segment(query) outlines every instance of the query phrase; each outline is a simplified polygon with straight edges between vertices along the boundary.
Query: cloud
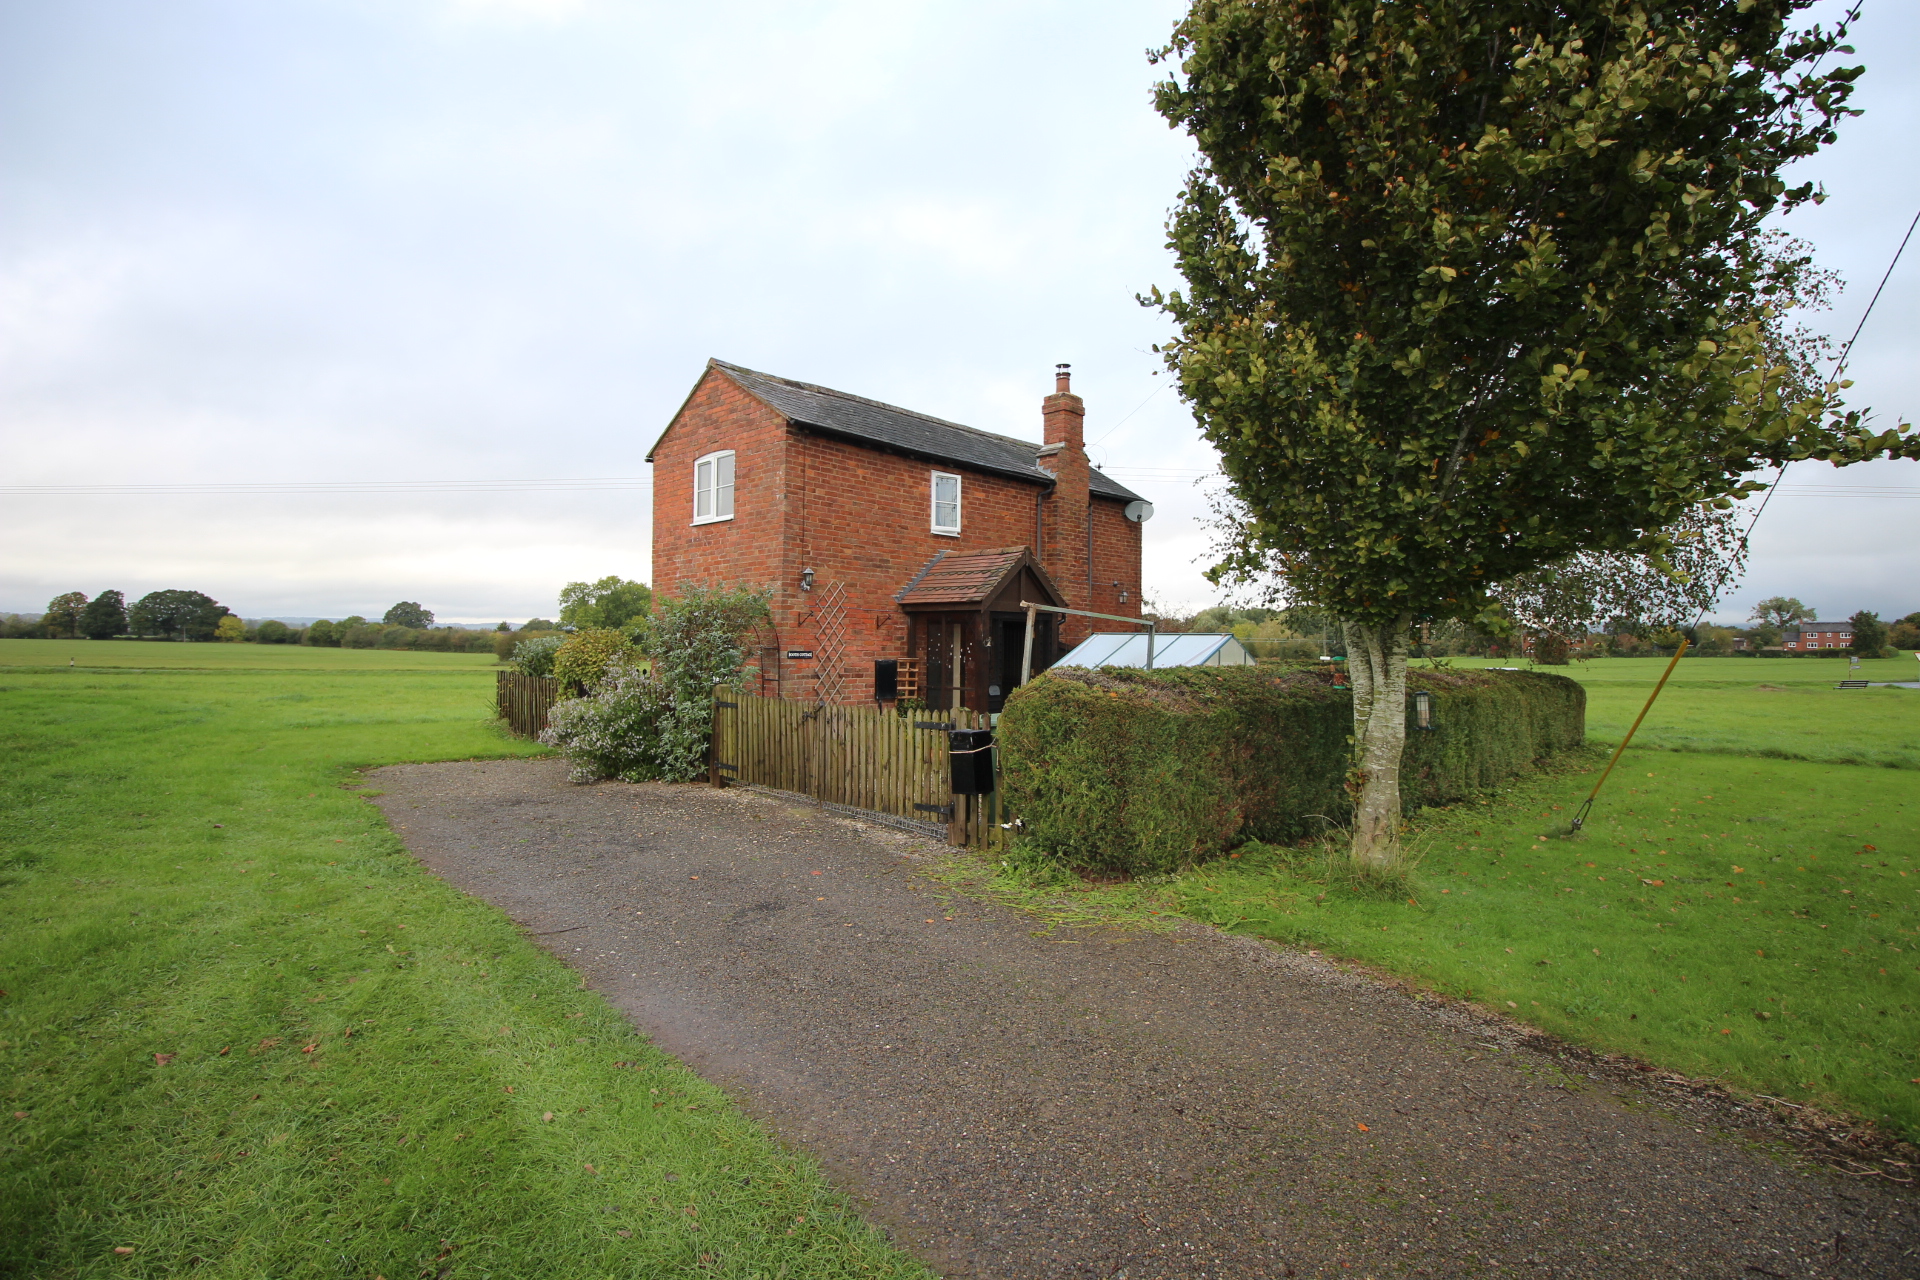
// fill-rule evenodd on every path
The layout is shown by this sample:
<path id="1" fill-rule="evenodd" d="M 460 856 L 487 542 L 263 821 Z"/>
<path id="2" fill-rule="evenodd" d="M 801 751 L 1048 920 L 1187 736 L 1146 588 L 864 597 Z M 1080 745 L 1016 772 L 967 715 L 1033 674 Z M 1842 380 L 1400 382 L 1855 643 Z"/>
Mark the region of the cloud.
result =
<path id="1" fill-rule="evenodd" d="M 1167 329 L 1134 295 L 1176 282 L 1161 227 L 1192 152 L 1151 110 L 1144 48 L 1160 44 L 1183 7 L 1177 0 L 749 3 L 313 0 L 181 0 L 163 7 L 17 6 L 0 15 L 0 177 L 11 202 L 0 236 L 0 445 L 14 483 L 456 479 L 647 474 L 641 457 L 711 355 L 1033 439 L 1053 363 L 1070 360 L 1105 461 L 1158 506 L 1145 534 L 1148 592 L 1171 602 L 1206 603 L 1204 502 L 1190 480 L 1215 464 L 1150 348 Z M 509 618 L 548 610 L 567 579 L 647 574 L 645 494 L 9 498 L 0 509 L 0 608 L 36 609 L 56 590 L 180 586 L 208 590 L 244 614 L 344 614 L 422 598 L 445 617 Z M 1866 114 L 1816 166 L 1834 199 L 1793 222 L 1853 284 L 1826 323 L 1849 329 L 1920 195 L 1920 169 L 1896 165 L 1920 90 L 1882 71 L 1920 54 L 1920 17 L 1880 5 L 1863 25 Z M 1876 601 L 1899 595 L 1914 530 L 1898 499 L 1780 499 L 1764 524 L 1748 592 Z M 1918 254 L 1891 283 L 1857 353 L 1857 396 L 1888 419 L 1920 413 Z"/>

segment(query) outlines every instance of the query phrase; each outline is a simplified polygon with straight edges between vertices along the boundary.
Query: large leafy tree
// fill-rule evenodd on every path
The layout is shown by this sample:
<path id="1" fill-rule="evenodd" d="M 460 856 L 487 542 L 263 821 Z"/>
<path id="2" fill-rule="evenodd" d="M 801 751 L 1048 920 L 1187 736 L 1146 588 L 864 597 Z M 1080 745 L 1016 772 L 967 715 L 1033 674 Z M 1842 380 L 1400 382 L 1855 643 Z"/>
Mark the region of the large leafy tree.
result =
<path id="1" fill-rule="evenodd" d="M 1798 598 L 1774 596 L 1761 600 L 1754 607 L 1750 615 L 1751 621 L 1783 628 L 1817 620 L 1817 610 L 1802 603 Z"/>
<path id="2" fill-rule="evenodd" d="M 85 608 L 81 616 L 80 631 L 90 639 L 110 639 L 126 632 L 128 628 L 127 610 L 123 592 L 110 589 L 100 593 Z"/>
<path id="3" fill-rule="evenodd" d="M 590 628 L 623 629 L 636 620 L 646 618 L 652 609 L 652 592 L 646 584 L 611 575 L 593 582 L 569 582 L 560 593 L 560 622 L 564 625 L 585 629 Z"/>
<path id="4" fill-rule="evenodd" d="M 1766 300 L 1796 275 L 1790 259 L 1764 250 L 1761 222 L 1816 195 L 1781 181 L 1782 168 L 1830 141 L 1859 69 L 1824 65 L 1843 33 L 1786 25 L 1811 0 L 1196 0 L 1162 55 L 1179 69 L 1155 90 L 1161 113 L 1191 134 L 1202 156 L 1168 225 L 1186 290 L 1152 297 L 1178 324 L 1165 356 L 1249 518 L 1250 569 L 1280 571 L 1297 599 L 1343 618 L 1355 694 L 1355 858 L 1372 867 L 1396 862 L 1408 631 L 1415 620 L 1473 617 L 1490 604 L 1497 584 L 1585 552 L 1659 551 L 1665 528 L 1693 509 L 1750 493 L 1749 472 L 1806 457 L 1845 463 L 1914 447 L 1899 430 L 1876 434 L 1839 408 L 1836 386 L 1799 398 L 1769 357 Z"/>
<path id="5" fill-rule="evenodd" d="M 129 626 L 136 635 L 157 635 L 185 640 L 213 640 L 219 621 L 230 611 L 202 592 L 178 589 L 169 589 L 147 593 L 129 609 Z"/>
<path id="6" fill-rule="evenodd" d="M 1850 646 L 1854 653 L 1880 657 L 1886 647 L 1889 631 L 1888 625 L 1880 619 L 1877 613 L 1872 611 L 1861 611 L 1853 614 L 1850 620 L 1852 628 L 1852 642 Z"/>
<path id="7" fill-rule="evenodd" d="M 54 597 L 49 603 L 41 621 L 51 637 L 67 636 L 76 638 L 80 635 L 81 621 L 89 601 L 84 592 L 72 591 Z"/>
<path id="8" fill-rule="evenodd" d="M 401 626 L 413 629 L 425 629 L 431 626 L 434 620 L 433 612 L 424 608 L 420 603 L 402 601 L 391 606 L 385 613 L 382 620 L 383 624 L 391 626 Z"/>

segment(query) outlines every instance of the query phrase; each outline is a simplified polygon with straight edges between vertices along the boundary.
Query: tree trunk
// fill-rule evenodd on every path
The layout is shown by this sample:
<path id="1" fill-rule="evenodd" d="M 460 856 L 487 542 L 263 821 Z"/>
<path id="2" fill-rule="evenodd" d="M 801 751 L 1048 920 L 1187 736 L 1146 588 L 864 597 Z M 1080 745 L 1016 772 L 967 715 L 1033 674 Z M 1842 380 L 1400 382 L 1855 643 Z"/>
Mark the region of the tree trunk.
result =
<path id="1" fill-rule="evenodd" d="M 1349 677 L 1353 693 L 1354 745 L 1352 780 L 1356 803 L 1350 852 L 1356 866 L 1369 870 L 1391 870 L 1399 863 L 1401 852 L 1398 837 L 1401 814 L 1400 769 L 1406 734 L 1407 668 L 1410 618 L 1404 614 L 1388 626 L 1371 626 L 1343 620 Z"/>

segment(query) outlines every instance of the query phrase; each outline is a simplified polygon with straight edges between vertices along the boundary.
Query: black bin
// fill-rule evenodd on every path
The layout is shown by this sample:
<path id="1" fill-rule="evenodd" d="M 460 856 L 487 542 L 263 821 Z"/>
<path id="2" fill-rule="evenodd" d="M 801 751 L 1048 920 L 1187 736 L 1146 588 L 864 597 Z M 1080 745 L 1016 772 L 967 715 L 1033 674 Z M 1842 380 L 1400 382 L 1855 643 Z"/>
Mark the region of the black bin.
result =
<path id="1" fill-rule="evenodd" d="M 982 729 L 950 730 L 950 766 L 953 794 L 984 795 L 994 792 L 993 740 L 991 731 Z"/>
<path id="2" fill-rule="evenodd" d="M 893 701 L 898 699 L 898 659 L 882 659 L 874 661 L 874 701 Z"/>

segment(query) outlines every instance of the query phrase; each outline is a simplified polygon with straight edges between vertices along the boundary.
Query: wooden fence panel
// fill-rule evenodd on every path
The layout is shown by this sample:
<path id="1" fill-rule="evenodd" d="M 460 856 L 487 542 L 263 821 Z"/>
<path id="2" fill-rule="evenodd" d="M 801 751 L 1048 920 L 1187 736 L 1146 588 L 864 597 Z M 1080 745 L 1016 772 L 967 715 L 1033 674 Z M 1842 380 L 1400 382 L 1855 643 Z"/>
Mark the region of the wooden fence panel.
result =
<path id="1" fill-rule="evenodd" d="M 951 794 L 948 728 L 990 728 L 991 717 L 981 712 L 919 712 L 908 718 L 857 705 L 823 705 L 759 696 L 742 689 L 716 688 L 710 778 L 719 785 L 731 781 L 813 796 L 827 803 L 946 826 L 950 841 L 981 848 L 999 848 L 1004 838 L 997 795 L 966 797 Z"/>
<path id="2" fill-rule="evenodd" d="M 496 709 L 499 716 L 506 721 L 510 731 L 519 737 L 536 738 L 547 726 L 549 710 L 561 695 L 561 682 L 547 677 L 528 676 L 501 670 L 497 673 L 496 694 Z"/>

